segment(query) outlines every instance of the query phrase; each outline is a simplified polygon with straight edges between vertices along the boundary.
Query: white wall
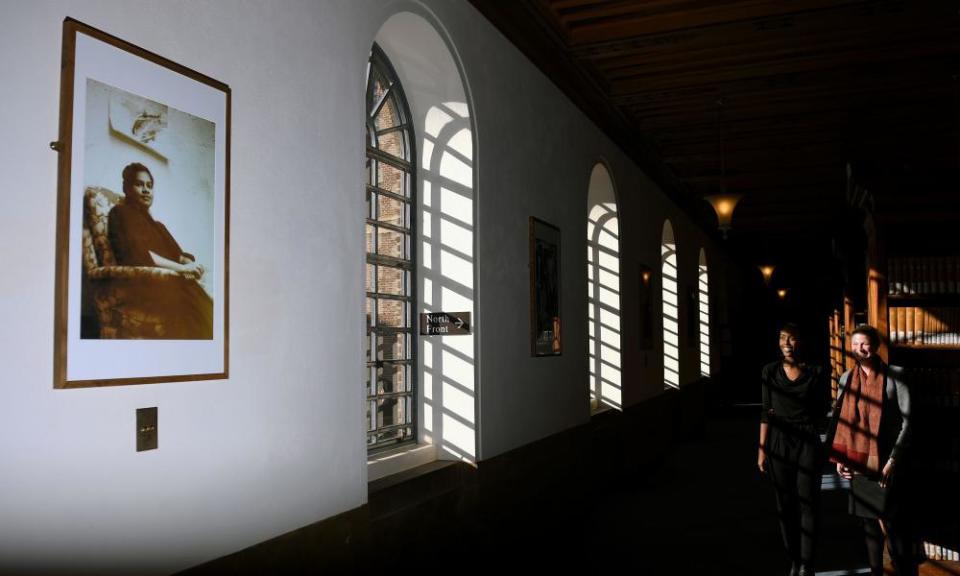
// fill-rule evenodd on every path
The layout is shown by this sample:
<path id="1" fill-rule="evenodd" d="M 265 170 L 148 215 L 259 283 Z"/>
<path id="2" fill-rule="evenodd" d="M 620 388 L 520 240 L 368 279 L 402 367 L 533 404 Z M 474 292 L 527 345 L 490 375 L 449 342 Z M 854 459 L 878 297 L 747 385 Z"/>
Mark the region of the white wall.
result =
<path id="1" fill-rule="evenodd" d="M 477 289 L 483 329 L 480 339 L 480 460 L 488 458 L 585 422 L 589 419 L 585 263 L 586 221 L 583 214 L 591 170 L 599 159 L 606 160 L 620 195 L 630 201 L 621 200 L 621 257 L 634 267 L 639 260 L 659 266 L 659 236 L 663 219 L 668 216 L 676 223 L 679 242 L 694 241 L 693 226 L 637 167 L 499 33 L 470 19 L 444 18 L 444 14 L 461 12 L 454 3 L 437 2 L 437 11 L 459 49 L 475 108 L 472 113 L 477 127 L 478 269 Z M 529 287 L 527 241 L 529 216 L 537 216 L 562 230 L 562 278 L 563 354 L 558 357 L 531 358 L 529 350 Z M 632 386 L 627 403 L 661 392 L 663 386 L 624 375 L 625 386 Z M 681 281 L 696 282 L 696 267 L 682 273 Z M 625 331 L 633 328 L 625 305 Z M 696 358 L 684 356 L 685 365 L 694 366 Z M 623 354 L 632 354 L 625 344 Z"/>
<path id="2" fill-rule="evenodd" d="M 2 2 L 0 16 L 10 30 L 0 38 L 0 102 L 0 190 L 0 259 L 8 269 L 0 278 L 0 304 L 3 377 L 0 400 L 0 573 L 22 566 L 63 567 L 68 573 L 169 573 L 363 504 L 367 493 L 361 393 L 362 222 L 363 214 L 363 71 L 370 39 L 379 24 L 370 3 L 338 2 L 231 3 L 90 1 Z M 46 147 L 58 132 L 61 21 L 68 15 L 227 83 L 233 91 L 230 269 L 230 380 L 54 391 L 52 366 L 56 192 L 56 155 Z M 147 406 L 159 408 L 159 450 L 135 453 L 134 409 Z"/>
<path id="3" fill-rule="evenodd" d="M 362 392 L 363 226 L 363 73 L 370 44 L 388 17 L 406 9 L 427 17 L 450 48 L 461 75 L 472 124 L 475 283 L 476 365 L 478 456 L 483 460 L 588 420 L 584 208 L 590 171 L 599 158 L 606 159 L 620 194 L 623 268 L 656 260 L 663 217 L 673 220 L 681 259 L 695 263 L 680 281 L 694 284 L 699 234 L 630 161 L 465 1 L 431 0 L 426 2 L 324 1 L 252 2 L 0 0 L 0 19 L 7 24 L 0 43 L 0 227 L 0 304 L 3 377 L 0 383 L 0 573 L 28 567 L 72 573 L 170 573 L 364 504 L 368 493 Z M 46 147 L 58 132 L 61 21 L 68 15 L 220 80 L 232 88 L 229 380 L 70 390 L 53 390 L 53 325 L 56 188 L 56 155 Z M 529 357 L 528 216 L 538 217 L 562 229 L 563 356 Z M 134 452 L 134 409 L 159 407 L 159 450 Z M 625 403 L 659 393 L 660 383 L 625 365 Z M 630 275 L 624 275 L 625 354 L 630 354 L 629 313 Z M 694 375 L 696 357 L 684 361 Z"/>

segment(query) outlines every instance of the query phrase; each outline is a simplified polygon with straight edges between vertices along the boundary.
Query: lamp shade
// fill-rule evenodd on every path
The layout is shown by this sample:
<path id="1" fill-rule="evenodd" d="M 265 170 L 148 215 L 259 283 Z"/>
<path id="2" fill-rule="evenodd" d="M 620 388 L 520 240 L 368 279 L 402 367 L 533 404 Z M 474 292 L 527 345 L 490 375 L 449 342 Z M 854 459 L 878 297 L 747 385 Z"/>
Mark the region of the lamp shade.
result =
<path id="1" fill-rule="evenodd" d="M 737 204 L 742 197 L 742 194 L 719 194 L 704 197 L 712 206 L 718 218 L 718 227 L 723 234 L 724 239 L 731 226 L 732 215 Z"/>
<path id="2" fill-rule="evenodd" d="M 775 269 L 775 265 L 760 265 L 758 267 L 764 279 L 765 283 L 769 284 Z"/>

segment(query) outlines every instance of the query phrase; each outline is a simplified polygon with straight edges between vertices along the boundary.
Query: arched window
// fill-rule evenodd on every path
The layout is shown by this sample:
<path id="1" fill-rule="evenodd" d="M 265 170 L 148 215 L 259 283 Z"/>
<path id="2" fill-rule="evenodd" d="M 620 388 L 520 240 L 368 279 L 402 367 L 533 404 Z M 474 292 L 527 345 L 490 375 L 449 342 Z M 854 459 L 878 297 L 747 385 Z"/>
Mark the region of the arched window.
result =
<path id="1" fill-rule="evenodd" d="M 700 372 L 702 376 L 709 377 L 711 373 L 710 344 L 710 317 L 708 271 L 706 256 L 703 248 L 701 248 L 699 257 L 698 276 L 699 339 L 700 349 Z"/>
<path id="2" fill-rule="evenodd" d="M 374 44 L 367 69 L 366 108 L 366 148 L 367 182 L 365 193 L 367 210 L 366 225 L 366 363 L 367 449 L 391 446 L 416 439 L 414 339 L 415 287 L 414 237 L 415 181 L 414 175 L 415 165 L 414 142 L 407 103 L 393 67 L 381 49 Z"/>
<path id="3" fill-rule="evenodd" d="M 441 24 L 426 15 L 402 10 L 387 18 L 375 36 L 375 44 L 389 59 L 397 76 L 389 81 L 394 90 L 399 90 L 397 79 L 404 83 L 409 111 L 400 123 L 409 143 L 406 156 L 417 179 L 408 173 L 408 187 L 405 195 L 412 241 L 407 280 L 411 289 L 409 310 L 415 331 L 420 314 L 459 313 L 466 333 L 410 337 L 408 383 L 405 399 L 414 403 L 407 411 L 412 443 L 403 450 L 376 451 L 368 457 L 368 480 L 374 480 L 436 459 L 475 462 L 478 456 L 478 339 L 483 325 L 476 302 L 476 195 L 475 184 L 474 133 L 471 105 L 451 39 L 444 37 Z M 446 318 L 456 324 L 452 315 Z"/>
<path id="4" fill-rule="evenodd" d="M 587 256 L 590 392 L 591 409 L 598 409 L 601 404 L 620 409 L 622 405 L 621 372 L 621 325 L 619 236 L 617 207 L 614 186 L 609 173 L 603 164 L 597 164 L 592 171 L 588 189 Z"/>
<path id="5" fill-rule="evenodd" d="M 679 388 L 680 384 L 679 340 L 679 303 L 677 273 L 677 256 L 673 228 L 668 219 L 664 224 L 661 245 L 662 299 L 664 370 L 663 376 L 665 389 L 672 388 Z"/>

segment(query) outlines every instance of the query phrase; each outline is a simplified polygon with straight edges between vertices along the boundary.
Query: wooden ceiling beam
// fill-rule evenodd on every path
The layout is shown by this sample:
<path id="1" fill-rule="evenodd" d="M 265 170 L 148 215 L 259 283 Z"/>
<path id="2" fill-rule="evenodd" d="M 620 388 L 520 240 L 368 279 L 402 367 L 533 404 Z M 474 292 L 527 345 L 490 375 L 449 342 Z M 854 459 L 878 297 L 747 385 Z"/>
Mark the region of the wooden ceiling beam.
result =
<path id="1" fill-rule="evenodd" d="M 776 239 L 779 249 L 810 253 L 808 242 L 820 240 L 817 259 L 831 258 L 828 234 L 843 213 L 849 161 L 873 160 L 885 166 L 957 166 L 960 123 L 960 30 L 956 0 L 544 0 L 471 0 L 657 183 L 706 231 L 715 231 L 715 218 L 702 196 L 723 188 L 747 194 L 735 213 L 732 245 L 747 253 Z M 726 167 L 720 168 L 720 142 Z"/>
<path id="2" fill-rule="evenodd" d="M 766 171 L 788 173 L 800 172 L 809 169 L 818 170 L 825 166 L 842 166 L 846 163 L 842 160 L 844 149 L 836 147 L 833 154 L 813 154 L 803 151 L 793 154 L 778 150 L 773 153 L 766 153 L 762 150 L 753 151 L 732 157 L 728 155 L 725 161 L 731 166 L 763 166 Z M 676 156 L 663 160 L 671 166 L 675 174 L 689 184 L 691 177 L 704 177 L 718 174 L 720 170 L 719 158 L 715 156 L 693 155 L 689 156 Z"/>
<path id="3" fill-rule="evenodd" d="M 830 9 L 808 10 L 805 2 L 782 3 L 781 8 L 793 7 L 793 11 L 776 19 L 739 20 L 731 23 L 707 27 L 689 27 L 676 31 L 655 35 L 636 34 L 626 37 L 591 44 L 569 45 L 571 57 L 602 66 L 609 60 L 616 61 L 628 58 L 640 58 L 644 61 L 690 59 L 693 52 L 711 49 L 719 53 L 758 50 L 779 44 L 801 49 L 805 46 L 816 46 L 825 42 L 845 42 L 856 41 L 882 44 L 893 36 L 915 36 L 955 27 L 956 8 L 949 0 L 929 1 L 900 3 L 886 2 L 886 10 L 879 1 L 868 7 L 864 2 L 833 3 Z"/>
<path id="4" fill-rule="evenodd" d="M 768 37 L 762 42 L 741 42 L 733 46 L 713 47 L 672 53 L 670 58 L 654 57 L 644 54 L 588 63 L 604 77 L 613 82 L 633 78 L 641 74 L 647 76 L 684 74 L 691 70 L 715 70 L 738 66 L 763 68 L 782 62 L 811 59 L 824 62 L 838 58 L 859 55 L 859 61 L 865 61 L 864 51 L 885 50 L 882 54 L 893 61 L 892 50 L 898 48 L 911 51 L 924 51 L 928 53 L 954 54 L 958 51 L 951 47 L 952 40 L 960 33 L 960 26 L 942 30 L 906 30 L 889 38 L 865 38 L 848 35 L 839 37 L 821 36 L 791 40 L 787 38 Z"/>
<path id="5" fill-rule="evenodd" d="M 786 182 L 808 186 L 819 183 L 829 183 L 844 177 L 841 163 L 838 171 L 834 165 L 809 166 L 807 170 L 801 171 L 767 170 L 745 171 L 734 173 L 729 172 L 723 176 L 716 174 L 686 178 L 685 181 L 692 185 L 703 184 L 714 184 L 722 182 L 726 182 L 728 189 L 735 189 L 739 192 L 753 189 L 767 189 L 774 188 Z"/>
<path id="6" fill-rule="evenodd" d="M 606 43 L 620 39 L 722 25 L 749 20 L 762 20 L 782 18 L 797 13 L 797 8 L 792 3 L 773 0 L 743 0 L 736 2 L 715 2 L 707 1 L 676 3 L 672 6 L 658 6 L 653 10 L 637 12 L 632 15 L 581 11 L 577 19 L 565 18 L 561 12 L 557 14 L 561 22 L 565 22 L 574 46 L 593 43 Z M 803 3 L 806 10 L 833 10 L 839 4 L 855 4 L 857 0 L 808 0 Z M 645 3 L 632 3 L 642 7 Z"/>
<path id="7" fill-rule="evenodd" d="M 886 97 L 871 97 L 871 93 L 851 90 L 846 93 L 832 92 L 817 93 L 813 90 L 793 93 L 790 98 L 783 96 L 766 100 L 748 98 L 752 105 L 746 105 L 743 100 L 734 96 L 722 110 L 722 119 L 725 124 L 770 120 L 780 117 L 815 116 L 826 114 L 844 114 L 854 117 L 885 117 L 907 111 L 914 115 L 949 117 L 955 106 L 953 94 L 945 89 L 919 86 L 891 92 Z M 715 132 L 720 113 L 714 105 L 710 107 L 678 104 L 674 106 L 662 108 L 625 106 L 622 110 L 632 119 L 638 128 L 646 133 L 661 130 L 684 130 L 700 126 L 713 126 Z"/>
<path id="8" fill-rule="evenodd" d="M 691 198 L 702 198 L 724 192 L 729 193 L 743 194 L 747 197 L 766 198 L 774 198 L 780 195 L 786 195 L 794 205 L 809 204 L 822 207 L 827 191 L 841 198 L 845 189 L 845 179 L 842 175 L 831 179 L 822 179 L 818 181 L 800 181 L 784 176 L 761 187 L 746 187 L 734 186 L 722 187 L 718 184 L 691 185 Z"/>
<path id="9" fill-rule="evenodd" d="M 642 86 L 637 90 L 611 99 L 617 106 L 638 108 L 680 104 L 713 108 L 718 98 L 722 96 L 729 110 L 768 102 L 774 103 L 824 94 L 841 96 L 849 98 L 870 94 L 875 98 L 904 91 L 948 93 L 953 91 L 953 78 L 958 71 L 956 58 L 926 58 L 922 64 L 866 65 L 849 68 L 812 70 L 802 73 L 775 74 L 753 77 L 735 82 L 722 84 L 710 82 L 677 90 L 662 90 L 655 87 Z"/>
<path id="10" fill-rule="evenodd" d="M 854 142 L 860 135 L 873 133 L 901 135 L 907 133 L 926 138 L 942 134 L 956 134 L 957 127 L 955 123 L 945 122 L 944 117 L 949 118 L 949 110 L 925 103 L 909 103 L 893 107 L 853 110 L 845 108 L 835 109 L 818 109 L 814 107 L 802 113 L 732 119 L 720 125 L 715 121 L 693 117 L 684 123 L 677 119 L 673 125 L 665 117 L 641 125 L 644 134 L 661 145 L 689 141 L 700 144 L 704 141 L 712 141 L 719 152 L 721 138 L 729 151 L 736 148 L 740 141 L 761 135 L 770 135 L 771 143 L 776 143 L 780 135 L 790 133 L 807 133 L 817 131 L 828 131 L 846 134 Z M 915 108 L 924 104 L 928 106 L 919 112 Z M 690 121 L 702 120 L 696 124 Z"/>
<path id="11" fill-rule="evenodd" d="M 926 153 L 956 144 L 957 138 L 956 126 L 938 122 L 936 118 L 920 119 L 913 123 L 892 117 L 886 124 L 875 124 L 851 123 L 845 128 L 839 125 L 833 128 L 826 124 L 788 127 L 784 125 L 759 125 L 748 130 L 739 129 L 725 133 L 723 145 L 726 153 L 731 155 L 773 148 L 785 150 L 814 146 L 845 146 L 852 151 L 874 144 L 892 146 L 891 151 L 907 152 L 904 148 L 922 151 Z M 685 132 L 664 132 L 656 137 L 657 147 L 661 158 L 681 155 L 702 154 L 719 154 L 720 145 L 715 131 L 689 131 Z"/>
<path id="12" fill-rule="evenodd" d="M 740 82 L 763 81 L 771 77 L 814 73 L 831 70 L 841 73 L 847 69 L 865 65 L 881 67 L 888 64 L 894 68 L 905 61 L 944 57 L 944 50 L 941 46 L 929 45 L 914 46 L 898 44 L 891 40 L 891 46 L 883 48 L 865 47 L 835 55 L 826 53 L 805 55 L 773 61 L 734 64 L 716 69 L 710 68 L 691 67 L 688 71 L 674 74 L 646 74 L 641 70 L 629 78 L 621 78 L 610 81 L 610 95 L 615 98 L 627 94 L 644 91 L 689 88 L 704 85 L 717 85 Z"/>
<path id="13" fill-rule="evenodd" d="M 595 78 L 573 63 L 566 55 L 563 36 L 542 19 L 542 8 L 537 0 L 524 0 L 517 2 L 504 2 L 497 0 L 470 0 L 473 6 L 489 20 L 556 84 L 558 88 L 632 158 L 641 169 L 669 196 L 673 197 L 681 208 L 692 215 L 691 208 L 685 204 L 685 196 L 680 192 L 683 184 L 670 173 L 668 167 L 660 162 L 651 143 L 629 129 L 630 123 L 623 115 L 622 111 L 606 98 L 605 92 L 596 84 Z"/>
<path id="14" fill-rule="evenodd" d="M 804 164 L 808 162 L 820 162 L 827 158 L 833 159 L 843 152 L 844 146 L 835 144 L 832 148 L 819 145 L 798 146 L 790 149 L 786 149 L 779 147 L 773 147 L 745 150 L 725 150 L 726 160 L 739 164 L 752 164 L 790 167 Z M 711 154 L 692 151 L 688 153 L 679 153 L 669 156 L 663 156 L 662 160 L 672 165 L 682 165 L 686 163 L 700 163 L 708 161 L 715 161 L 718 150 L 714 150 Z"/>

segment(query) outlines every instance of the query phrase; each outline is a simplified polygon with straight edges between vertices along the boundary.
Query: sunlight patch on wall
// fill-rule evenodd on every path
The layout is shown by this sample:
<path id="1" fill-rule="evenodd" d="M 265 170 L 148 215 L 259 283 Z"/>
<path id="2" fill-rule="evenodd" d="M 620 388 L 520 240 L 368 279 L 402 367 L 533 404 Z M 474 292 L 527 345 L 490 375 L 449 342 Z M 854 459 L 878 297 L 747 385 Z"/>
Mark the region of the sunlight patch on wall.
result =
<path id="1" fill-rule="evenodd" d="M 472 136 L 466 104 L 445 101 L 441 106 L 434 106 L 426 114 L 425 140 L 430 144 L 424 147 L 423 188 L 430 191 L 424 193 L 423 220 L 429 224 L 429 234 L 421 237 L 423 259 L 435 267 L 423 270 L 423 312 L 470 312 L 475 326 L 476 318 L 474 287 L 475 269 L 474 252 L 475 232 L 473 228 L 475 206 L 473 189 Z M 425 356 L 427 341 L 435 343 L 430 350 L 436 377 L 430 383 L 435 395 L 435 410 L 430 412 L 441 457 L 471 461 L 475 460 L 476 444 L 475 335 L 423 336 Z M 428 259 L 435 253 L 439 253 L 439 261 Z"/>
<path id="2" fill-rule="evenodd" d="M 677 275 L 677 259 L 676 248 L 672 226 L 669 221 L 665 221 L 662 236 L 661 251 L 662 265 L 661 269 L 662 285 L 663 340 L 664 350 L 664 388 L 679 388 L 680 384 L 679 339 L 679 301 Z"/>
<path id="3" fill-rule="evenodd" d="M 475 376 L 476 370 L 476 333 L 478 321 L 475 299 L 475 203 L 472 119 L 460 69 L 437 27 L 419 14 L 403 11 L 390 16 L 377 35 L 377 42 L 390 57 L 410 101 L 416 156 L 420 161 L 417 168 L 416 238 L 412 241 L 417 253 L 416 290 L 417 312 L 468 312 L 472 316 L 470 335 L 417 335 L 420 428 L 423 442 L 433 442 L 437 458 L 474 461 L 477 449 Z"/>
<path id="4" fill-rule="evenodd" d="M 472 149 L 472 136 L 469 130 L 463 129 L 455 134 L 449 139 L 447 144 L 450 150 L 454 151 L 468 161 L 472 161 L 473 150 Z"/>
<path id="5" fill-rule="evenodd" d="M 443 390 L 444 404 L 445 410 L 458 417 L 468 424 L 474 424 L 474 407 L 472 394 L 467 393 L 458 387 L 449 383 L 444 383 Z"/>
<path id="6" fill-rule="evenodd" d="M 589 390 L 591 409 L 596 409 L 603 405 L 619 409 L 622 407 L 621 373 L 621 312 L 619 235 L 617 209 L 614 187 L 608 171 L 603 164 L 597 164 L 592 171 L 588 190 L 587 227 L 588 334 Z"/>
<path id="7" fill-rule="evenodd" d="M 449 410 L 445 408 L 442 419 L 443 433 L 443 444 L 448 446 L 441 446 L 442 449 L 454 449 L 450 451 L 461 459 L 468 459 L 473 460 L 475 457 L 475 431 L 473 426 L 464 423 L 458 420 Z"/>
<path id="8" fill-rule="evenodd" d="M 466 195 L 461 192 L 446 188 L 441 188 L 440 194 L 443 207 L 442 214 L 448 219 L 452 219 L 461 223 L 467 226 L 472 226 L 473 222 L 473 201 L 471 197 Z"/>
<path id="9" fill-rule="evenodd" d="M 708 273 L 705 252 L 701 248 L 700 255 L 700 261 L 698 267 L 698 301 L 699 305 L 698 318 L 699 336 L 700 370 L 702 376 L 709 377 L 711 373 L 710 340 L 710 315 L 709 296 Z"/>
<path id="10" fill-rule="evenodd" d="M 424 123 L 424 133 L 435 140 L 441 132 L 445 126 L 454 120 L 452 116 L 439 107 L 435 106 L 429 109 L 426 115 Z M 433 155 L 429 156 L 424 155 L 423 165 L 429 165 L 434 159 Z"/>
<path id="11" fill-rule="evenodd" d="M 473 235 L 472 230 L 443 218 L 440 223 L 440 229 L 443 246 L 450 248 L 468 257 L 473 257 Z"/>

